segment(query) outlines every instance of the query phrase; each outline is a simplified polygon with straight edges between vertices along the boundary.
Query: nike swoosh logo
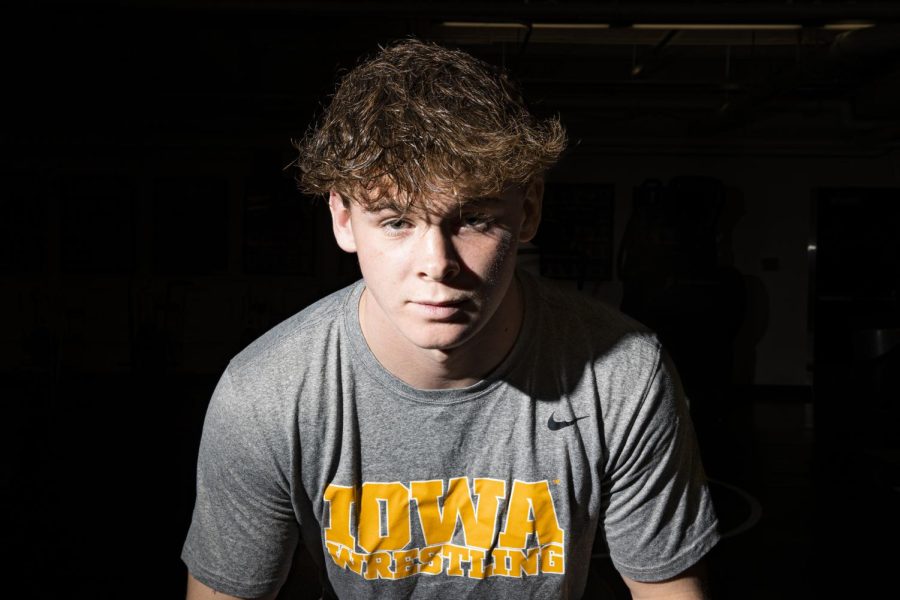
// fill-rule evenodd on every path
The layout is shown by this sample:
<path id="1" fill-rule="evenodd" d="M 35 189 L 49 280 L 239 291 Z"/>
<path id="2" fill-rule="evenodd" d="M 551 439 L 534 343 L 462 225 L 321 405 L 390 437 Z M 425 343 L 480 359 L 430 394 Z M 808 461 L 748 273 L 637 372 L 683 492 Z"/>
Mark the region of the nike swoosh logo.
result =
<path id="1" fill-rule="evenodd" d="M 586 416 L 577 417 L 570 421 L 559 421 L 555 420 L 552 414 L 548 419 L 547 426 L 551 431 L 556 431 L 575 424 L 579 420 L 586 418 L 588 417 Z"/>

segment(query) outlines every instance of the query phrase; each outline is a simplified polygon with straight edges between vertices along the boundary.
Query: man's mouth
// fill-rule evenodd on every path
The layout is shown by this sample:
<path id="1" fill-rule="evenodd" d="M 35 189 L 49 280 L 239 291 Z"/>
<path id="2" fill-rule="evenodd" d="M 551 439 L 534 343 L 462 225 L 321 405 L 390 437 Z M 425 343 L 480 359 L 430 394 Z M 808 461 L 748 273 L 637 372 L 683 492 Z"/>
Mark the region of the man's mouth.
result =
<path id="1" fill-rule="evenodd" d="M 431 318 L 442 319 L 448 318 L 453 316 L 460 312 L 462 306 L 466 301 L 466 299 L 450 299 L 448 300 L 432 300 L 412 301 L 411 304 L 420 312 Z"/>
<path id="2" fill-rule="evenodd" d="M 445 307 L 452 306 L 457 306 L 463 303 L 466 299 L 452 299 L 448 300 L 432 300 L 414 301 L 414 303 L 429 306 Z"/>

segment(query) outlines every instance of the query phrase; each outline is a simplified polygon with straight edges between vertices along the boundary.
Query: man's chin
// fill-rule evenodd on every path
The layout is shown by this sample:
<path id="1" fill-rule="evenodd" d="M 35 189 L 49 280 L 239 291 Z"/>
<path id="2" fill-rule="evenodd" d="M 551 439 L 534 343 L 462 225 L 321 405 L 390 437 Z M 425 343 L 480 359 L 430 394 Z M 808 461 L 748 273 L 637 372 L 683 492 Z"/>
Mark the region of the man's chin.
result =
<path id="1" fill-rule="evenodd" d="M 469 332 L 460 332 L 456 335 L 434 336 L 420 336 L 407 338 L 415 345 L 424 350 L 442 352 L 448 355 L 452 354 L 460 350 L 470 338 Z"/>
<path id="2" fill-rule="evenodd" d="M 438 341 L 432 340 L 427 340 L 429 341 L 414 342 L 418 347 L 424 350 L 444 353 L 445 354 L 450 355 L 458 351 L 465 341 L 453 340 L 442 340 Z"/>

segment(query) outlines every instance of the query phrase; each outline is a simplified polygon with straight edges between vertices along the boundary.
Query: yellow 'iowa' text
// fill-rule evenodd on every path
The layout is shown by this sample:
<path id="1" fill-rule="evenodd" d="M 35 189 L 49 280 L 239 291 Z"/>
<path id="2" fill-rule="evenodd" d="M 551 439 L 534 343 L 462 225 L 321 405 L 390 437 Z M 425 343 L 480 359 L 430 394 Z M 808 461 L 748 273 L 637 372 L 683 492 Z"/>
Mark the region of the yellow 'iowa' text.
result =
<path id="1" fill-rule="evenodd" d="M 329 507 L 330 522 L 324 531 L 327 552 L 338 567 L 352 571 L 367 579 L 401 579 L 415 575 L 444 575 L 477 579 L 489 577 L 516 577 L 565 573 L 565 532 L 560 526 L 547 481 L 529 482 L 514 480 L 507 502 L 506 481 L 474 477 L 471 488 L 467 477 L 448 480 L 414 481 L 407 485 L 399 482 L 364 482 L 361 488 L 329 484 L 323 498 Z M 415 524 L 410 508 L 414 501 L 418 517 Z"/>

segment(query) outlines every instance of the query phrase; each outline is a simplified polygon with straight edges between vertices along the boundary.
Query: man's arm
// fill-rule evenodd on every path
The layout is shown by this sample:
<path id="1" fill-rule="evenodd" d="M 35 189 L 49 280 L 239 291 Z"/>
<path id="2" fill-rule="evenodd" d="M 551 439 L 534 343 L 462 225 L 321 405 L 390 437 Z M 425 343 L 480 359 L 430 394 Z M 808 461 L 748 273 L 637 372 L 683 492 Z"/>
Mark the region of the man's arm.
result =
<path id="1" fill-rule="evenodd" d="M 669 600 L 703 600 L 707 598 L 704 585 L 705 575 L 702 565 L 698 564 L 691 567 L 675 577 L 659 582 L 639 582 L 622 575 L 623 579 L 630 591 L 634 600 L 656 599 Z"/>
<path id="2" fill-rule="evenodd" d="M 189 572 L 188 579 L 186 600 L 243 600 L 243 599 L 216 591 L 195 579 Z M 259 598 L 258 600 L 273 600 L 277 596 L 277 592 Z"/>

